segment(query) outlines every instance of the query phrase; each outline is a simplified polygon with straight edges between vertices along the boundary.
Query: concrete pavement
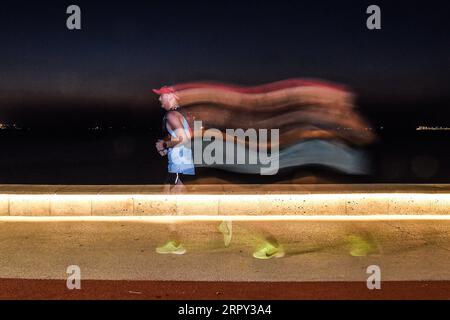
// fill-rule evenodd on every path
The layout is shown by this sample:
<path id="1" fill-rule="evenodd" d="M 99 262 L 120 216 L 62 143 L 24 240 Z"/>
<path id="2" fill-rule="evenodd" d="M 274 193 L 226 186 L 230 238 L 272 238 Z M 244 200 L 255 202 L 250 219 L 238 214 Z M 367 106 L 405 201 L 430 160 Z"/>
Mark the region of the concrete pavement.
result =
<path id="1" fill-rule="evenodd" d="M 0 278 L 49 279 L 63 279 L 67 278 L 66 269 L 70 264 L 80 266 L 83 279 L 133 280 L 228 281 L 260 281 L 267 282 L 300 281 L 367 281 L 366 267 L 370 265 L 380 265 L 383 281 L 435 281 L 450 280 L 450 221 L 325 222 L 289 221 L 261 222 L 235 222 L 233 242 L 229 248 L 224 248 L 221 235 L 217 230 L 217 222 L 190 222 L 176 224 L 188 253 L 182 256 L 161 255 L 155 254 L 155 246 L 167 240 L 167 225 L 147 222 L 79 222 L 0 222 Z M 286 249 L 288 255 L 284 258 L 263 261 L 252 258 L 251 254 L 261 236 L 268 233 L 273 234 Z M 372 240 L 375 245 L 373 254 L 366 257 L 353 257 L 349 255 L 348 235 L 358 235 Z"/>

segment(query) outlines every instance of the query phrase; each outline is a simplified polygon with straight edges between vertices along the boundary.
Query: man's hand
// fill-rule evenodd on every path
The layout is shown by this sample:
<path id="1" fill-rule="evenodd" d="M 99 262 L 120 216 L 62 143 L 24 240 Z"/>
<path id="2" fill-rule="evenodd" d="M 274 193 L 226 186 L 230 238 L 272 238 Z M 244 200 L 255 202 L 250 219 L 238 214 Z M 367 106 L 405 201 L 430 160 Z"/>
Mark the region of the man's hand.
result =
<path id="1" fill-rule="evenodd" d="M 165 149 L 164 146 L 164 140 L 159 139 L 156 143 L 155 145 L 157 150 L 159 151 L 163 151 Z"/>
<path id="2" fill-rule="evenodd" d="M 165 147 L 164 146 L 164 140 L 159 139 L 156 143 L 155 146 L 157 150 L 161 156 L 165 156 L 167 154 L 166 151 Z"/>

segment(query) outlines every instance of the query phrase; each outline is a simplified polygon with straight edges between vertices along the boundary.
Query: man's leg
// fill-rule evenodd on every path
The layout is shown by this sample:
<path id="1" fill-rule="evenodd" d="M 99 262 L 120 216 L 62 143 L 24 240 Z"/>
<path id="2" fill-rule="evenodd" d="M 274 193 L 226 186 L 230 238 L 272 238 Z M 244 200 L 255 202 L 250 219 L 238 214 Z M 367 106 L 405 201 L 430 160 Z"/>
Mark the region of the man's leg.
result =
<path id="1" fill-rule="evenodd" d="M 182 177 L 184 181 L 184 177 L 183 174 L 177 173 L 176 172 L 174 178 L 173 182 L 173 186 L 171 190 L 171 193 L 180 193 L 184 191 L 186 189 L 182 180 Z"/>
<path id="2" fill-rule="evenodd" d="M 161 246 L 156 248 L 156 252 L 162 254 L 183 254 L 187 251 L 182 245 L 180 239 L 179 233 L 177 232 L 176 223 L 168 223 L 169 235 L 169 239 L 165 244 Z M 181 180 L 180 174 L 176 173 L 171 173 L 169 172 L 166 178 L 165 185 L 164 189 L 166 193 L 178 193 L 182 190 L 183 184 Z"/>

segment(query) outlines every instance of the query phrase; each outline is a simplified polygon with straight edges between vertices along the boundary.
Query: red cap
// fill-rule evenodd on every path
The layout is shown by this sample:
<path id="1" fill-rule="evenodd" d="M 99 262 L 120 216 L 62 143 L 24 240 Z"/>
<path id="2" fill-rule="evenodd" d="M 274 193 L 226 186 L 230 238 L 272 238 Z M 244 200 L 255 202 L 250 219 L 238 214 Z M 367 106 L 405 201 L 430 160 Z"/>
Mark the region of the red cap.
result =
<path id="1" fill-rule="evenodd" d="M 175 93 L 175 89 L 172 87 L 164 86 L 159 89 L 153 89 L 152 91 L 157 94 L 159 95 L 166 94 Z"/>

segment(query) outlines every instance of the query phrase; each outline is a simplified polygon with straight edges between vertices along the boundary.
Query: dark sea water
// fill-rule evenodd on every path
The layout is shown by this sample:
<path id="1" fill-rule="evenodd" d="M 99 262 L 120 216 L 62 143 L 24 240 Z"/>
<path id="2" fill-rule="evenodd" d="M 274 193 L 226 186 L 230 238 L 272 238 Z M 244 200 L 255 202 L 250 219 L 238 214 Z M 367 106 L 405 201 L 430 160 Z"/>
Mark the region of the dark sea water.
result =
<path id="1" fill-rule="evenodd" d="M 53 131 L 24 130 L 0 130 L 0 184 L 158 184 L 163 183 L 166 173 L 166 160 L 158 155 L 154 149 L 154 143 L 159 134 L 150 130 L 107 130 L 99 131 L 77 130 L 65 131 L 60 128 Z M 197 170 L 199 178 L 212 177 L 238 183 L 268 183 L 284 181 L 313 175 L 322 177 L 318 181 L 346 183 L 450 183 L 450 131 L 416 131 L 413 127 L 397 130 L 384 128 L 378 132 L 379 141 L 366 150 L 371 160 L 372 168 L 371 174 L 364 176 L 347 176 L 319 167 L 310 167 L 281 171 L 275 176 L 265 177 L 230 173 L 204 168 Z"/>

